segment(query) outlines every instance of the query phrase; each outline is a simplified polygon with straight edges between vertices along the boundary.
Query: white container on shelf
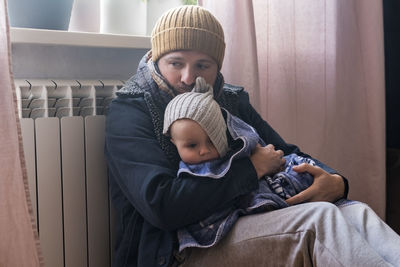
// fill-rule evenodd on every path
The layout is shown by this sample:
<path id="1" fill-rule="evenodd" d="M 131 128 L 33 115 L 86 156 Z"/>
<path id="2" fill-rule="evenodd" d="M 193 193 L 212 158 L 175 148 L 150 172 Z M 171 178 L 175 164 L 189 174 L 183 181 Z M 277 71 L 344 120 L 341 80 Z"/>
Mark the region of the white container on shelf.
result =
<path id="1" fill-rule="evenodd" d="M 146 0 L 101 0 L 100 11 L 100 32 L 103 33 L 123 34 L 136 35 L 146 35 L 147 14 L 146 9 Z"/>
<path id="2" fill-rule="evenodd" d="M 69 27 L 69 31 L 95 32 L 100 32 L 100 0 L 74 0 Z"/>

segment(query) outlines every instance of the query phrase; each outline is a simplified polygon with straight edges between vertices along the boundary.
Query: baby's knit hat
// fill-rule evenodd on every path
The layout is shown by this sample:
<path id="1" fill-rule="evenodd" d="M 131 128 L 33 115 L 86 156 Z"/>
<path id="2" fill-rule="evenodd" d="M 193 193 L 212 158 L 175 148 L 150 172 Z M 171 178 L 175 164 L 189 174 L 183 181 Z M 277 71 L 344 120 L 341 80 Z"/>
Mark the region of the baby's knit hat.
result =
<path id="1" fill-rule="evenodd" d="M 207 54 L 217 62 L 219 69 L 221 69 L 223 61 L 225 49 L 224 34 L 222 27 L 216 18 L 207 10 L 199 6 L 191 5 L 184 5 L 170 10 L 163 14 L 156 23 L 151 35 L 152 55 L 153 62 L 155 62 L 166 53 L 178 50 L 196 50 Z"/>
<path id="2" fill-rule="evenodd" d="M 197 77 L 195 86 L 191 92 L 179 94 L 170 101 L 166 108 L 164 116 L 164 121 L 163 134 L 167 134 L 170 127 L 176 120 L 185 118 L 194 120 L 196 122 L 201 126 L 208 135 L 221 157 L 225 155 L 228 149 L 228 145 L 226 133 L 227 127 L 221 111 L 220 107 L 213 97 L 213 88 L 209 85 L 206 82 L 202 77 Z"/>

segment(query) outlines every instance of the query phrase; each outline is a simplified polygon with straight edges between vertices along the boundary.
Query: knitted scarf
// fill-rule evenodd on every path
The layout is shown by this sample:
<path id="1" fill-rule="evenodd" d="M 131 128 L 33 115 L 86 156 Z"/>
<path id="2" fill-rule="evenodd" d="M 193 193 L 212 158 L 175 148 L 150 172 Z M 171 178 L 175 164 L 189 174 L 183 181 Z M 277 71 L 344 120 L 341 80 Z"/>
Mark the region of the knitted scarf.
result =
<path id="1" fill-rule="evenodd" d="M 120 97 L 143 97 L 150 113 L 156 137 L 162 149 L 174 168 L 178 169 L 180 158 L 175 146 L 170 140 L 170 138 L 162 134 L 164 112 L 167 105 L 170 100 L 178 94 L 174 90 L 160 73 L 158 67 L 151 59 L 151 50 L 140 60 L 136 75 L 132 76 L 116 94 Z M 238 115 L 238 93 L 244 88 L 225 84 L 222 74 L 218 72 L 214 88 L 214 97 L 221 107 L 226 108 L 231 114 Z"/>

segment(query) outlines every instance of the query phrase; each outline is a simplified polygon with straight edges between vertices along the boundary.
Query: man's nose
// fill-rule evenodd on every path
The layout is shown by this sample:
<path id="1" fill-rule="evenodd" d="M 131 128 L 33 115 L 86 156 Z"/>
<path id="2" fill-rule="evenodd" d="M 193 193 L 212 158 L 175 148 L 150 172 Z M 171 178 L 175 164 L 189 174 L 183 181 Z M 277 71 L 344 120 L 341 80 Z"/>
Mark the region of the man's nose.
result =
<path id="1" fill-rule="evenodd" d="M 182 70 L 181 78 L 181 82 L 187 85 L 194 85 L 196 77 L 196 73 L 195 72 L 192 68 L 188 66 Z"/>

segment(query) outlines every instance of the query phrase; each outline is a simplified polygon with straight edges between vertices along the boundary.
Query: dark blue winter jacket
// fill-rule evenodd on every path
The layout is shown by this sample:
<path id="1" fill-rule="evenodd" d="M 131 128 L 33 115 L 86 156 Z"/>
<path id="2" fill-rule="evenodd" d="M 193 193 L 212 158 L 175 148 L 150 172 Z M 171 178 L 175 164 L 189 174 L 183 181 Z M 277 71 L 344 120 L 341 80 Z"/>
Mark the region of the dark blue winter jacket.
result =
<path id="1" fill-rule="evenodd" d="M 234 204 L 237 198 L 258 188 L 257 174 L 249 158 L 245 157 L 234 162 L 224 178 L 216 179 L 193 177 L 187 174 L 176 177 L 179 161 L 178 154 L 173 150 L 174 146 L 162 133 L 162 121 L 164 110 L 170 98 L 158 90 L 146 64 L 144 56 L 138 68 L 137 75 L 131 78 L 110 105 L 106 125 L 106 142 L 105 151 L 108 164 L 112 202 L 117 212 L 116 231 L 116 244 L 113 263 L 113 267 L 128 266 L 167 266 L 171 260 L 173 250 L 177 248 L 176 230 L 199 221 L 218 211 Z M 292 153 L 305 157 L 310 157 L 300 152 L 296 146 L 288 144 L 263 120 L 250 104 L 248 95 L 242 88 L 226 84 L 221 88 L 214 85 L 216 100 L 227 110 L 255 128 L 263 140 L 284 151 L 285 155 Z M 314 159 L 317 165 L 330 173 L 337 173 L 322 163 Z"/>

